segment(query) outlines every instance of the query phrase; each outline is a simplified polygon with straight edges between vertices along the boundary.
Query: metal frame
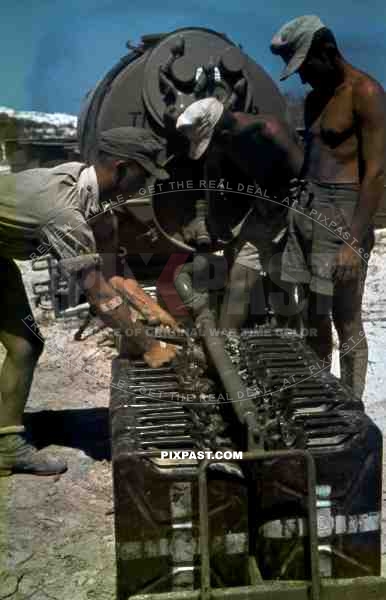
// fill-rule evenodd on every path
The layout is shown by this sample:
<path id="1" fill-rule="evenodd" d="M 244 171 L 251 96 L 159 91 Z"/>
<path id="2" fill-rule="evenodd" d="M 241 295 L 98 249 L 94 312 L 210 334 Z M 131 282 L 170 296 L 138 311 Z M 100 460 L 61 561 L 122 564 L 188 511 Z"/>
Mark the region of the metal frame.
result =
<path id="1" fill-rule="evenodd" d="M 320 577 L 318 559 L 318 540 L 316 506 L 316 470 L 314 460 L 310 452 L 301 450 L 281 451 L 273 451 L 256 450 L 244 453 L 242 461 L 254 461 L 258 462 L 272 459 L 289 458 L 299 457 L 304 459 L 306 465 L 307 477 L 308 500 L 307 504 L 308 512 L 310 551 L 311 577 L 310 600 L 320 600 Z M 209 527 L 207 484 L 206 471 L 209 463 L 219 461 L 205 459 L 200 465 L 199 470 L 199 515 L 200 537 L 201 559 L 201 600 L 211 600 L 210 575 Z"/>
<path id="2" fill-rule="evenodd" d="M 309 582 L 299 581 L 272 581 L 256 586 L 214 589 L 210 593 L 210 600 L 309 600 L 309 593 L 310 587 Z M 386 600 L 386 579 L 378 577 L 365 577 L 353 579 L 326 579 L 321 582 L 321 600 Z M 127 600 L 201 600 L 201 590 L 184 591 L 154 594 L 149 594 L 130 596 Z"/>
<path id="3" fill-rule="evenodd" d="M 244 453 L 242 461 L 254 461 L 258 462 L 275 459 L 297 457 L 302 458 L 306 464 L 307 477 L 308 499 L 307 506 L 309 529 L 311 575 L 311 581 L 298 581 L 264 580 L 260 579 L 258 569 L 255 570 L 255 577 L 251 577 L 253 584 L 248 586 L 239 587 L 217 588 L 211 589 L 210 582 L 209 517 L 208 510 L 207 470 L 209 464 L 222 461 L 206 459 L 200 462 L 198 473 L 199 497 L 199 516 L 201 571 L 201 588 L 196 590 L 130 595 L 126 600 L 386 600 L 386 579 L 381 577 L 360 577 L 352 579 L 321 579 L 319 569 L 316 499 L 316 472 L 314 460 L 310 452 L 302 450 L 280 451 L 266 451 L 259 449 Z M 155 452 L 146 452 L 147 456 Z"/>

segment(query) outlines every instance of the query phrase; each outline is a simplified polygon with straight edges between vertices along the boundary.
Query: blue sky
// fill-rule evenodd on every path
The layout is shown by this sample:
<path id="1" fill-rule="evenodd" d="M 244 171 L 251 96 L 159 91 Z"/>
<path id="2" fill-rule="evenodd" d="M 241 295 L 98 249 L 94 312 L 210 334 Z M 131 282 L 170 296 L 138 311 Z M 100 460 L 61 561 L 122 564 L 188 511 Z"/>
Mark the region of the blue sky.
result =
<path id="1" fill-rule="evenodd" d="M 349 61 L 373 75 L 386 87 L 386 0 L 291 0 L 287 2 L 280 0 L 172 0 L 165 2 L 157 0 L 15 0 L 2 6 L 0 28 L 0 63 L 1 73 L 0 104 L 21 110 L 34 110 L 78 113 L 83 96 L 126 51 L 126 40 L 139 41 L 141 34 L 170 31 L 185 26 L 203 26 L 224 32 L 236 43 L 241 43 L 245 51 L 264 67 L 277 82 L 282 67 L 280 59 L 270 54 L 269 42 L 273 34 L 284 22 L 302 14 L 317 14 L 335 33 L 342 51 Z M 296 75 L 280 86 L 282 90 L 299 92 L 301 88 Z"/>

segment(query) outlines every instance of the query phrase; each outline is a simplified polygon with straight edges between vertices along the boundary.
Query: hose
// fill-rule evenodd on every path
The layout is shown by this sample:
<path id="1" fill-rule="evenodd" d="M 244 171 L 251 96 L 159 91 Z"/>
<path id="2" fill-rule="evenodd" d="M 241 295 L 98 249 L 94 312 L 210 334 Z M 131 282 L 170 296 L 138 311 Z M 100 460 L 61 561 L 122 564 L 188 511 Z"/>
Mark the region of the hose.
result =
<path id="1" fill-rule="evenodd" d="M 250 449 L 257 447 L 255 437 L 260 437 L 256 429 L 256 417 L 254 404 L 249 397 L 246 389 L 225 348 L 225 340 L 216 329 L 216 321 L 214 313 L 209 309 L 209 294 L 208 289 L 193 287 L 192 275 L 200 282 L 200 275 L 208 269 L 208 258 L 202 254 L 197 254 L 194 258 L 192 263 L 184 266 L 174 280 L 175 287 L 184 305 L 190 309 L 195 319 L 195 324 L 215 368 L 220 378 L 227 396 L 231 403 L 234 412 L 240 424 L 246 428 L 246 446 Z"/>

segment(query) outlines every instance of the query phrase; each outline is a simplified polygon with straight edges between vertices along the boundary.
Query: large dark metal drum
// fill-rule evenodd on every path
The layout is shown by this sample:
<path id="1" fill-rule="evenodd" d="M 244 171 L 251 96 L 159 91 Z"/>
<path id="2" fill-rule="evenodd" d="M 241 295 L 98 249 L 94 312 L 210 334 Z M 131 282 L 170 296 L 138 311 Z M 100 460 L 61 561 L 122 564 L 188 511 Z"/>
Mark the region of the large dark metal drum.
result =
<path id="1" fill-rule="evenodd" d="M 165 243 L 151 233 L 155 230 L 162 231 L 179 249 L 191 251 L 194 245 L 185 235 L 187 225 L 194 219 L 197 201 L 205 197 L 209 204 L 207 222 L 212 249 L 217 249 L 231 240 L 250 207 L 251 199 L 237 192 L 239 184 L 250 183 L 237 167 L 223 158 L 217 162 L 214 169 L 209 167 L 205 160 L 193 161 L 188 159 L 183 137 L 176 136 L 174 127 L 168 127 L 171 114 L 175 117 L 195 100 L 211 96 L 217 97 L 231 110 L 252 113 L 269 113 L 283 118 L 286 105 L 277 87 L 264 70 L 223 34 L 200 28 L 187 28 L 163 35 L 143 36 L 141 45 L 122 59 L 98 84 L 88 95 L 79 120 L 79 137 L 81 153 L 85 160 L 92 161 L 95 157 L 95 143 L 98 132 L 118 126 L 136 126 L 148 128 L 167 140 L 165 160 L 174 155 L 167 166 L 171 179 L 154 189 L 155 193 L 143 199 L 143 206 L 132 208 L 134 220 L 139 218 L 149 232 L 146 242 L 148 252 L 163 254 L 166 250 Z M 254 177 L 262 187 L 267 183 L 266 160 L 257 164 Z M 216 182 L 212 187 L 200 185 L 203 180 Z M 227 190 L 221 187 L 221 180 L 228 182 Z M 135 235 L 130 240 L 135 253 Z"/>
<path id="2" fill-rule="evenodd" d="M 381 435 L 348 390 L 328 373 L 311 373 L 318 360 L 294 331 L 246 331 L 233 359 L 248 390 L 261 389 L 248 400 L 248 424 L 252 419 L 257 427 L 247 429 L 242 410 L 234 411 L 224 399 L 224 371 L 214 365 L 203 375 L 188 362 L 156 369 L 120 357 L 113 364 L 110 413 L 111 421 L 119 599 L 154 597 L 195 598 L 309 598 L 310 585 L 298 582 L 282 586 L 280 580 L 313 578 L 313 598 L 319 597 L 317 571 L 326 578 L 377 575 L 380 567 Z M 186 144 L 172 125 L 176 116 L 197 99 L 215 96 L 230 110 L 284 116 L 285 103 L 274 83 L 258 65 L 224 35 L 206 29 L 190 28 L 163 35 L 142 37 L 142 44 L 119 62 L 88 96 L 79 121 L 80 148 L 85 161 L 94 161 L 97 132 L 121 125 L 148 127 L 166 140 L 165 158 L 171 179 L 132 200 L 131 215 L 122 222 L 121 242 L 131 267 L 136 254 L 148 275 L 175 251 L 190 253 L 202 247 L 198 239 L 188 239 L 189 226 L 197 216 L 198 206 L 206 205 L 207 250 L 214 251 L 232 241 L 251 206 L 252 198 L 237 192 L 252 182 L 230 157 L 209 152 L 198 161 L 188 160 Z M 247 449 L 259 439 L 258 460 L 264 451 L 289 451 L 284 457 L 270 454 L 261 467 L 236 467 L 234 463 L 209 466 L 207 484 L 199 473 L 199 464 L 195 459 L 178 462 L 157 456 L 160 450 Z M 252 179 L 270 190 L 274 160 L 262 142 Z M 298 452 L 307 450 L 314 459 L 317 474 L 306 473 Z M 340 598 L 349 597 L 342 582 L 335 587 Z M 324 580 L 320 599 L 336 597 L 330 593 Z M 283 389 L 284 380 L 295 373 L 290 391 Z M 191 338 L 185 335 L 183 356 L 187 357 Z M 379 592 L 370 596 L 379 599 L 385 597 L 379 583 Z M 157 264 L 149 264 L 149 257 L 161 257 Z"/>

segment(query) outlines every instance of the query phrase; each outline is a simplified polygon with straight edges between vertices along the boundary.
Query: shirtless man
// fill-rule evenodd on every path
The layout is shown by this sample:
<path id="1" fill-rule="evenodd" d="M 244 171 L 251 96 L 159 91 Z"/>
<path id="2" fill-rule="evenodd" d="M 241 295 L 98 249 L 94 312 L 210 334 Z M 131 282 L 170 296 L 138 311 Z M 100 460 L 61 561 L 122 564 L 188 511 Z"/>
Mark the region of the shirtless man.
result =
<path id="1" fill-rule="evenodd" d="M 190 140 L 189 157 L 196 160 L 206 155 L 206 160 L 217 160 L 225 155 L 249 181 L 260 184 L 256 178 L 258 173 L 264 173 L 264 188 L 269 190 L 270 197 L 286 197 L 289 179 L 300 172 L 303 162 L 303 153 L 286 124 L 273 115 L 265 114 L 254 115 L 226 110 L 219 100 L 213 97 L 199 100 L 190 105 L 177 119 L 176 128 Z M 243 326 L 249 311 L 253 317 L 265 317 L 266 301 L 262 280 L 263 273 L 268 273 L 271 279 L 272 292 L 269 299 L 278 322 L 286 322 L 297 308 L 286 304 L 287 296 L 282 294 L 287 284 L 279 281 L 280 269 L 280 247 L 275 243 L 286 224 L 287 205 L 258 198 L 251 208 L 250 212 L 233 247 L 234 257 L 219 319 L 220 330 L 238 330 Z"/>
<path id="2" fill-rule="evenodd" d="M 308 286 L 308 328 L 317 330 L 317 336 L 308 340 L 320 357 L 328 362 L 332 352 L 331 314 L 340 340 L 342 380 L 353 388 L 356 397 L 360 399 L 364 389 L 367 367 L 367 344 L 361 317 L 361 307 L 368 260 L 374 241 L 372 220 L 384 192 L 386 145 L 386 115 L 384 90 L 378 82 L 346 61 L 340 52 L 333 34 L 316 16 L 309 15 L 297 18 L 283 26 L 272 39 L 271 50 L 282 57 L 286 64 L 280 79 L 285 79 L 297 71 L 303 84 L 309 83 L 313 89 L 305 101 L 305 158 L 301 174 L 306 180 L 306 188 L 299 196 L 298 211 L 290 210 L 289 237 L 283 257 L 283 279 L 301 282 Z"/>

